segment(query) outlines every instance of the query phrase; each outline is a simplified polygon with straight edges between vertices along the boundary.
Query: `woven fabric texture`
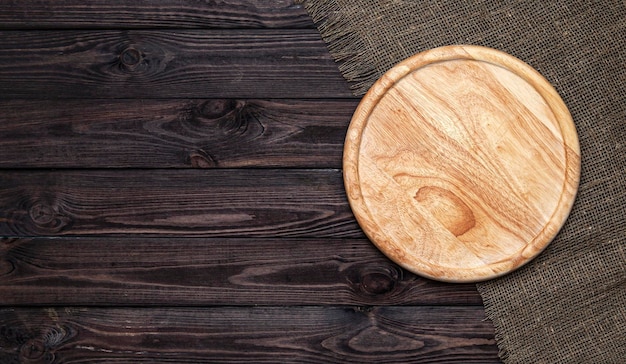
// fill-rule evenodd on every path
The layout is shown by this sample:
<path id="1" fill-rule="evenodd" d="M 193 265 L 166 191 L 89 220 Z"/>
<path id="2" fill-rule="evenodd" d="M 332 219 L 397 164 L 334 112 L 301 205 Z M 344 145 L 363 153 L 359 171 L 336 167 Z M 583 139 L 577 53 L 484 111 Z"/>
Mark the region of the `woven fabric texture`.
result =
<path id="1" fill-rule="evenodd" d="M 420 51 L 448 44 L 475 44 L 499 49 L 519 58 L 534 67 L 552 83 L 569 107 L 578 131 L 582 156 L 581 182 L 573 210 L 558 236 L 540 256 L 522 268 L 501 278 L 478 284 L 488 316 L 494 323 L 501 358 L 506 363 L 626 363 L 626 1 L 497 1 L 321 0 L 310 0 L 304 2 L 342 73 L 350 83 L 356 95 L 363 95 L 375 80 L 396 63 Z"/>

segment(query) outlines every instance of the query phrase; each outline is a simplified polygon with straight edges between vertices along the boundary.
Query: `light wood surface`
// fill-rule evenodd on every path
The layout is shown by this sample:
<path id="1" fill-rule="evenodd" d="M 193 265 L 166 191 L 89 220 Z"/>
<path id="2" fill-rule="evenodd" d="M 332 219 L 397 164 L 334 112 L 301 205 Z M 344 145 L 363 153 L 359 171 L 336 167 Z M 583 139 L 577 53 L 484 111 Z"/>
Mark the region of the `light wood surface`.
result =
<path id="1" fill-rule="evenodd" d="M 533 68 L 508 54 L 488 48 L 473 46 L 447 46 L 420 53 L 392 68 L 371 88 L 356 110 L 347 133 L 343 159 L 345 188 L 353 211 L 359 223 L 372 242 L 391 259 L 412 272 L 434 279 L 453 282 L 470 282 L 494 278 L 518 268 L 538 255 L 556 235 L 569 214 L 577 190 L 580 171 L 580 154 L 576 130 L 567 108 L 553 87 Z"/>

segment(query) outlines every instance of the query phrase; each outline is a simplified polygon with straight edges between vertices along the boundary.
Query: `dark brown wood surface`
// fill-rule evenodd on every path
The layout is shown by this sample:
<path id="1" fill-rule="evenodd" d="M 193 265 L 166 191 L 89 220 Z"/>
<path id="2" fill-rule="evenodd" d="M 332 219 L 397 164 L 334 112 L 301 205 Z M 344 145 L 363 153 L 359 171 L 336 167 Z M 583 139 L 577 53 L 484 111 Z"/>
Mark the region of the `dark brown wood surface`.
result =
<path id="1" fill-rule="evenodd" d="M 229 168 L 252 167 L 309 168 L 340 168 L 344 138 L 352 114 L 358 103 L 357 99 L 273 99 L 269 100 L 247 99 L 143 99 L 139 102 L 133 99 L 59 100 L 12 100 L 0 100 L 0 132 L 4 136 L 0 141 L 0 168 L 90 168 L 106 162 L 106 168 Z"/>
<path id="2" fill-rule="evenodd" d="M 0 97 L 55 98 L 306 98 L 350 97 L 349 89 L 339 72 L 317 31 L 313 29 L 249 30 L 163 30 L 0 31 Z"/>
<path id="3" fill-rule="evenodd" d="M 219 238 L 204 239 L 188 238 L 121 238 L 92 237 L 86 238 L 6 238 L 2 243 L 2 254 L 0 258 L 0 289 L 3 293 L 3 304 L 63 305 L 68 303 L 84 305 L 231 305 L 455 305 L 480 305 L 481 301 L 474 285 L 466 284 L 453 286 L 421 278 L 400 268 L 381 255 L 367 239 Z"/>
<path id="4" fill-rule="evenodd" d="M 483 363 L 493 355 L 492 329 L 485 320 L 481 307 L 318 307 L 218 307 L 196 308 L 87 308 L 65 307 L 0 309 L 0 321 L 5 323 L 0 340 L 0 359 L 3 363 L 20 362 L 54 362 L 71 363 L 104 361 L 109 362 L 194 363 L 198 362 L 337 363 L 362 363 L 366 362 L 395 363 L 401 362 L 444 363 L 455 361 L 466 363 Z"/>
<path id="5" fill-rule="evenodd" d="M 330 169 L 317 170 L 299 169 L 232 169 L 136 170 L 121 170 L 5 171 L 0 177 L 0 184 L 4 187 L 0 194 L 0 218 L 3 223 L 0 227 L 0 233 L 8 236 L 101 235 L 138 234 L 170 236 L 329 237 L 364 237 L 355 220 L 343 192 L 341 171 Z"/>
<path id="6" fill-rule="evenodd" d="M 228 29 L 247 28 L 313 28 L 313 24 L 301 5 L 296 5 L 293 0 L 221 0 L 217 1 L 195 0 L 161 0 L 157 2 L 144 0 L 131 1 L 125 0 L 92 0 L 87 2 L 83 0 L 5 0 L 0 3 L 0 28 L 11 29 L 65 29 L 80 28 L 95 29 L 190 28 L 224 28 Z"/>
<path id="7" fill-rule="evenodd" d="M 132 1 L 23 0 L 0 2 L 0 363 L 155 362 L 284 362 L 477 363 L 498 362 L 493 326 L 486 319 L 475 285 L 439 283 L 415 276 L 388 260 L 369 242 L 354 219 L 344 192 L 341 164 L 345 132 L 359 100 L 353 97 L 305 10 L 291 1 Z"/>

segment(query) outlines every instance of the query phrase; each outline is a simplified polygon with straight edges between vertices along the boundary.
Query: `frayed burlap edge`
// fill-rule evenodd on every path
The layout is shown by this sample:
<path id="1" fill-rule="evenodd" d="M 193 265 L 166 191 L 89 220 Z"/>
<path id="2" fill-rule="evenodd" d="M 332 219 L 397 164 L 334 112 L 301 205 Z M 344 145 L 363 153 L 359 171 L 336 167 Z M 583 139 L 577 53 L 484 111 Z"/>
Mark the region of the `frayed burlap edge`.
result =
<path id="1" fill-rule="evenodd" d="M 358 28 L 351 17 L 346 15 L 335 1 L 329 1 L 323 4 L 318 2 L 314 3 L 304 0 L 296 0 L 294 3 L 303 5 L 311 17 L 328 48 L 329 52 L 337 63 L 341 73 L 348 82 L 354 96 L 363 96 L 369 88 L 379 77 L 379 72 L 374 63 L 368 57 L 366 53 L 367 48 L 361 35 L 353 30 Z"/>
<path id="2" fill-rule="evenodd" d="M 505 330 L 500 326 L 500 321 L 497 310 L 495 308 L 490 295 L 486 294 L 485 290 L 485 286 L 477 283 L 477 289 L 482 299 L 485 312 L 486 318 L 491 321 L 494 326 L 495 338 L 499 350 L 498 355 L 503 362 L 506 362 L 509 357 L 509 353 L 507 349 L 508 345 L 507 346 L 508 339 L 506 336 Z"/>

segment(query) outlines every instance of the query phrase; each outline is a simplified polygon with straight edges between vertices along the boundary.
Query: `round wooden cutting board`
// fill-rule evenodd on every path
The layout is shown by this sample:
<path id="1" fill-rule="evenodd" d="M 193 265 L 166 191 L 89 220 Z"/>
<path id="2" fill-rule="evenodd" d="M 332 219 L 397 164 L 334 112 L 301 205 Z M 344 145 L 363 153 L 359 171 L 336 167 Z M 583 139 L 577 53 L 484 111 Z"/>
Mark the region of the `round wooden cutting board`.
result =
<path id="1" fill-rule="evenodd" d="M 373 243 L 385 254 L 399 265 L 417 274 L 438 280 L 454 282 L 473 282 L 497 277 L 518 268 L 538 255 L 552 240 L 568 216 L 577 190 L 580 172 L 580 153 L 576 131 L 567 107 L 549 82 L 530 66 L 503 52 L 476 46 L 446 46 L 418 54 L 393 67 L 373 85 L 356 110 L 348 130 L 343 157 L 345 187 L 351 207 L 360 225 Z"/>

